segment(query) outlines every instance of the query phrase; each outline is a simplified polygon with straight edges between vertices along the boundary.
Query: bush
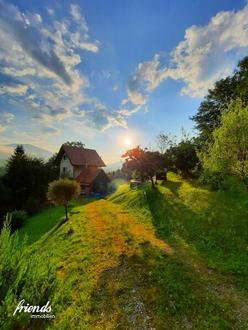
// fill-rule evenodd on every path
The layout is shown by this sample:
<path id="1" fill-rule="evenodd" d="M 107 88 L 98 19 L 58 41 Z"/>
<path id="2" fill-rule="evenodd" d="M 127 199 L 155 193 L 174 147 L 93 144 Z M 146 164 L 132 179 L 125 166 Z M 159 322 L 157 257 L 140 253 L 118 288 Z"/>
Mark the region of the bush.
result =
<path id="1" fill-rule="evenodd" d="M 238 177 L 234 176 L 226 176 L 223 181 L 221 187 L 221 189 L 231 191 L 237 193 L 241 193 L 245 191 L 246 189 L 245 185 L 240 181 Z"/>
<path id="2" fill-rule="evenodd" d="M 68 220 L 68 204 L 70 200 L 79 196 L 81 189 L 80 185 L 77 181 L 68 179 L 62 179 L 62 178 L 49 183 L 49 184 L 47 196 L 49 200 L 53 201 L 56 205 L 62 205 L 66 208 L 65 209 L 66 220 Z"/>
<path id="3" fill-rule="evenodd" d="M 201 183 L 205 184 L 209 186 L 211 190 L 216 191 L 221 189 L 223 185 L 224 179 L 224 177 L 222 173 L 218 172 L 213 172 L 206 170 L 204 171 L 203 171 L 199 179 L 200 183 Z"/>
<path id="4" fill-rule="evenodd" d="M 27 218 L 28 217 L 26 212 L 22 210 L 15 210 L 11 212 L 10 211 L 9 215 L 11 230 L 13 231 L 23 226 Z"/>
<path id="5" fill-rule="evenodd" d="M 25 210 L 29 213 L 27 214 L 32 215 L 40 211 L 44 205 L 45 203 L 43 199 L 38 197 L 30 196 L 27 200 L 26 204 L 25 205 Z"/>

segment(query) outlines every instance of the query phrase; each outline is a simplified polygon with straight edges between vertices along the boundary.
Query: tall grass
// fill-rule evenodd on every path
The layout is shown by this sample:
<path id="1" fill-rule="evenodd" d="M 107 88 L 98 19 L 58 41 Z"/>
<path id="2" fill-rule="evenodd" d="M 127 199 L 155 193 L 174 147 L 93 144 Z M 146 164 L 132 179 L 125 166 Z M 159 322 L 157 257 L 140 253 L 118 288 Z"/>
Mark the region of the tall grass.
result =
<path id="1" fill-rule="evenodd" d="M 30 318 L 30 313 L 17 313 L 13 318 L 13 314 L 19 302 L 23 299 L 31 305 L 36 305 L 43 306 L 49 300 L 56 285 L 55 272 L 51 264 L 44 260 L 44 254 L 31 251 L 26 244 L 27 238 L 20 242 L 16 232 L 11 235 L 11 229 L 9 223 L 9 219 L 6 220 L 0 235 L 0 302 L 0 329 L 34 328 L 42 329 L 44 326 L 44 321 L 40 319 L 36 320 Z"/>

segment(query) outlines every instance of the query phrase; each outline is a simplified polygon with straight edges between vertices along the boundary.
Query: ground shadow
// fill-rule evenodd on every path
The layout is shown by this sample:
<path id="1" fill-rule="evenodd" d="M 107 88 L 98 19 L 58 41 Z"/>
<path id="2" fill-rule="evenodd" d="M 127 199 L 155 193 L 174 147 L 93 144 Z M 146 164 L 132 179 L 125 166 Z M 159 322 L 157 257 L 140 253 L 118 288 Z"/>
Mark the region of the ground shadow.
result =
<path id="1" fill-rule="evenodd" d="M 224 301 L 210 287 L 204 276 L 198 273 L 194 267 L 176 255 L 166 255 L 160 250 L 153 247 L 148 243 L 141 244 L 141 252 L 130 257 L 124 255 L 120 256 L 118 266 L 107 270 L 101 274 L 91 298 L 92 304 L 91 312 L 93 329 L 97 325 L 99 329 L 149 329 L 153 328 L 160 329 L 203 329 L 210 328 L 217 329 L 224 328 L 234 328 L 239 321 L 234 311 L 232 301 L 225 302 L 225 312 L 222 308 Z M 243 322 L 247 317 L 240 312 L 240 318 Z"/>
<path id="2" fill-rule="evenodd" d="M 163 186 L 167 188 L 174 194 L 178 196 L 178 192 L 181 186 L 182 186 L 182 182 L 180 181 L 171 181 L 167 180 L 162 183 L 162 187 Z"/>

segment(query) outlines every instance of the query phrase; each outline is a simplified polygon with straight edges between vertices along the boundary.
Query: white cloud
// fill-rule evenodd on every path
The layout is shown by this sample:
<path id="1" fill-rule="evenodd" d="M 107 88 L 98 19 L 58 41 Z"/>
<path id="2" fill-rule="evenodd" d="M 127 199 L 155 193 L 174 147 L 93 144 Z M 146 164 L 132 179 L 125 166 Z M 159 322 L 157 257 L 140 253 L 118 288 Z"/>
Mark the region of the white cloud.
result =
<path id="1" fill-rule="evenodd" d="M 15 116 L 13 116 L 15 115 L 9 112 L 4 112 L 0 114 L 0 133 L 6 131 L 6 130 L 9 125 L 13 120 Z"/>
<path id="2" fill-rule="evenodd" d="M 162 66 L 160 56 L 156 53 L 152 60 L 140 63 L 128 82 L 127 87 L 128 100 L 124 100 L 124 103 L 130 100 L 134 105 L 141 104 L 145 104 L 149 94 L 165 80 L 169 78 L 183 81 L 185 85 L 181 92 L 194 97 L 203 97 L 209 88 L 213 87 L 216 80 L 223 78 L 230 74 L 234 69 L 238 60 L 247 54 L 248 46 L 248 4 L 244 8 L 238 11 L 224 11 L 220 12 L 211 19 L 207 25 L 203 26 L 192 26 L 185 30 L 184 40 L 179 43 L 171 53 L 170 62 L 168 66 Z"/>
<path id="3" fill-rule="evenodd" d="M 19 103 L 32 117 L 35 124 L 40 123 L 48 134 L 60 134 L 55 125 L 60 121 L 74 117 L 79 109 L 81 113 L 80 119 L 92 127 L 102 129 L 116 125 L 126 126 L 125 121 L 118 112 L 114 113 L 107 109 L 98 101 L 87 96 L 87 89 L 90 85 L 88 77 L 81 73 L 77 66 L 83 60 L 82 53 L 86 51 L 94 53 L 98 52 L 100 43 L 90 38 L 88 27 L 79 7 L 75 5 L 70 6 L 70 16 L 65 19 L 57 20 L 55 11 L 51 8 L 47 9 L 49 14 L 53 16 L 53 20 L 47 22 L 38 13 L 22 12 L 16 6 L 8 4 L 0 0 L 0 72 L 8 77 L 9 84 L 0 85 L 0 92 L 2 96 L 7 98 L 10 103 Z"/>
<path id="4" fill-rule="evenodd" d="M 21 84 L 17 84 L 13 85 L 1 85 L 0 88 L 0 94 L 13 94 L 22 95 L 26 94 L 28 87 L 27 85 Z"/>
<path id="5" fill-rule="evenodd" d="M 50 16 L 53 16 L 54 14 L 54 10 L 51 8 L 47 8 L 47 11 Z"/>

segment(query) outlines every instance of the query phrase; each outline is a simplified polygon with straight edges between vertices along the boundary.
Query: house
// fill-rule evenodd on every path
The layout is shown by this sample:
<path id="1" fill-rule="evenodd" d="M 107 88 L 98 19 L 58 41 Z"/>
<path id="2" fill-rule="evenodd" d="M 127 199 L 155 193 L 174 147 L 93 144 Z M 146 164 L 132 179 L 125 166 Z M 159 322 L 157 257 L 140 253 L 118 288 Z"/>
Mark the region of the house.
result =
<path id="1" fill-rule="evenodd" d="M 86 194 L 90 194 L 91 192 L 98 193 L 102 194 L 107 192 L 107 185 L 109 181 L 108 177 L 102 168 L 106 166 L 101 158 L 95 150 L 82 147 L 74 146 L 62 145 L 60 149 L 56 159 L 59 164 L 60 168 L 60 176 L 67 176 L 65 177 L 73 178 L 80 183 L 82 189 L 82 193 Z"/>

